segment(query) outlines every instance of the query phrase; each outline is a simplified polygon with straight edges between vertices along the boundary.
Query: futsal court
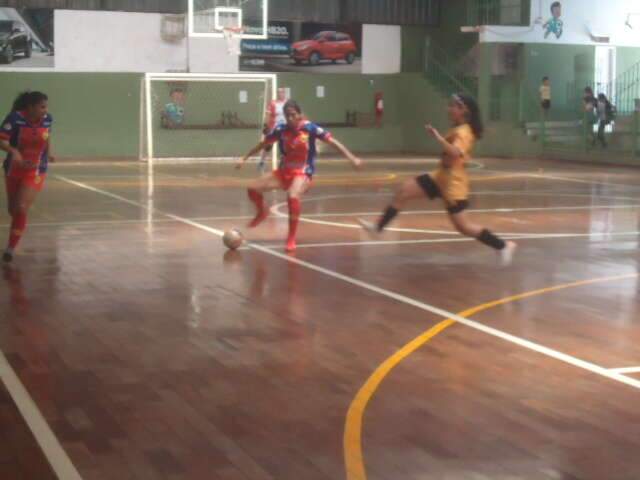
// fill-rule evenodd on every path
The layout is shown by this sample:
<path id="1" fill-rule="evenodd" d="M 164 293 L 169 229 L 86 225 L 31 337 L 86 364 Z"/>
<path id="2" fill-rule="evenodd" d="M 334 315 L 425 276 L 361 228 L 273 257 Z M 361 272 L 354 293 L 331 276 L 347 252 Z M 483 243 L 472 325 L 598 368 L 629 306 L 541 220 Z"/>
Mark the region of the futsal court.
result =
<path id="1" fill-rule="evenodd" d="M 473 217 L 519 244 L 513 265 L 501 267 L 493 250 L 453 233 L 439 202 L 415 201 L 380 238 L 371 238 L 356 225 L 356 217 L 376 217 L 399 181 L 428 169 L 437 159 L 365 157 L 365 170 L 353 173 L 344 161 L 325 159 L 311 192 L 305 197 L 298 252 L 289 256 L 282 253 L 287 220 L 281 192 L 268 195 L 272 215 L 252 232 L 243 227 L 253 214 L 242 187 L 255 173 L 252 164 L 239 175 L 230 163 L 152 166 L 133 162 L 69 162 L 56 164 L 15 263 L 3 269 L 0 329 L 3 385 L 0 391 L 3 449 L 0 478 L 167 479 L 425 479 L 633 479 L 640 466 L 637 437 L 640 354 L 636 339 L 640 175 L 634 169 L 609 169 L 555 162 L 490 159 L 471 164 Z M 248 243 L 238 251 L 226 251 L 219 236 L 232 226 L 242 229 Z"/>
<path id="2" fill-rule="evenodd" d="M 21 0 L 0 5 L 0 160 L 3 164 L 0 198 L 0 480 L 640 480 L 640 11 L 637 0 L 293 0 Z"/>

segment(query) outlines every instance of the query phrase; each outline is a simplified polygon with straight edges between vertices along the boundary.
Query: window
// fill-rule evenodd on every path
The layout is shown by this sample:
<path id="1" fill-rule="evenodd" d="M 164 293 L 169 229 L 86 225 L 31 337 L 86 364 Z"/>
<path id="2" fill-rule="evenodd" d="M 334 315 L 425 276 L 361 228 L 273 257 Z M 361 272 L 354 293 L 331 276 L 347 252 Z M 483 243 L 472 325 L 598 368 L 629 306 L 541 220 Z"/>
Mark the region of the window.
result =
<path id="1" fill-rule="evenodd" d="M 500 25 L 517 25 L 521 22 L 522 14 L 522 0 L 501 0 L 500 11 Z"/>

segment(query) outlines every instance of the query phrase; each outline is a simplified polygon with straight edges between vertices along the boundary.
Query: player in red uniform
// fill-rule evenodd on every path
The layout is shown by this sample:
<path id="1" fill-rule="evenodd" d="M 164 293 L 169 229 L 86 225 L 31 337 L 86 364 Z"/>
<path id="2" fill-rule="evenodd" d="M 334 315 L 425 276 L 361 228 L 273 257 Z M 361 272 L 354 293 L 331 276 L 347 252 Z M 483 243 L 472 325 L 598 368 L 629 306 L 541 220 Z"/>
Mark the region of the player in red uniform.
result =
<path id="1" fill-rule="evenodd" d="M 249 151 L 239 162 L 236 168 L 241 168 L 247 159 L 267 146 L 278 142 L 281 157 L 280 164 L 277 170 L 271 172 L 252 182 L 248 190 L 248 195 L 251 201 L 255 204 L 257 211 L 256 217 L 250 222 L 249 227 L 255 227 L 267 218 L 269 211 L 265 205 L 262 192 L 277 188 L 287 191 L 289 212 L 289 231 L 286 247 L 287 253 L 296 250 L 296 233 L 301 209 L 300 198 L 309 189 L 315 169 L 315 160 L 317 155 L 316 140 L 320 140 L 334 147 L 352 162 L 353 166 L 358 169 L 363 162 L 351 152 L 328 132 L 317 125 L 304 119 L 300 106 L 293 100 L 288 100 L 284 106 L 284 113 L 287 124 L 279 125 L 266 136 L 264 140 Z"/>
<path id="2" fill-rule="evenodd" d="M 8 203 L 8 211 L 12 219 L 8 244 L 1 259 L 7 263 L 12 261 L 14 252 L 26 228 L 28 211 L 44 184 L 49 161 L 53 162 L 50 139 L 52 119 L 48 112 L 48 98 L 43 92 L 23 92 L 15 99 L 12 110 L 0 126 L 0 149 L 8 153 L 3 164 Z"/>

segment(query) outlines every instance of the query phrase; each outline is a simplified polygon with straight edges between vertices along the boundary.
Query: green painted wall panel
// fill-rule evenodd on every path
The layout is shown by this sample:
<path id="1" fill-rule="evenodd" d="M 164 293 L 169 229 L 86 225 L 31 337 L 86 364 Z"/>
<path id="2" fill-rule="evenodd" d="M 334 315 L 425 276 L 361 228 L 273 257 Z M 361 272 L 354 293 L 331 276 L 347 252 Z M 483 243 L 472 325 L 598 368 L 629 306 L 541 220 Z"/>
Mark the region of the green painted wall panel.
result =
<path id="1" fill-rule="evenodd" d="M 581 91 L 593 77 L 595 53 L 595 47 L 591 46 L 569 45 L 526 44 L 525 49 L 524 82 L 525 94 L 531 97 L 539 98 L 538 89 L 544 76 L 550 76 L 552 91 L 552 106 L 550 118 L 560 120 L 575 118 L 581 107 Z M 529 119 L 534 119 L 538 117 L 538 112 L 530 112 Z"/>
<path id="2" fill-rule="evenodd" d="M 299 100 L 308 118 L 318 122 L 344 122 L 347 110 L 373 114 L 374 92 L 383 91 L 385 100 L 385 116 L 383 128 L 330 128 L 336 136 L 355 152 L 419 152 L 432 155 L 439 152 L 437 144 L 424 133 L 424 124 L 429 121 L 444 131 L 448 128 L 446 109 L 447 100 L 433 88 L 423 74 L 408 73 L 395 75 L 324 75 L 280 74 L 280 85 L 291 87 L 294 98 Z M 54 143 L 59 156 L 79 158 L 136 157 L 139 143 L 140 75 L 135 74 L 45 73 L 8 73 L 0 76 L 0 87 L 6 94 L 0 103 L 1 110 L 8 111 L 12 100 L 19 91 L 29 88 L 43 90 L 50 95 L 51 111 L 55 118 Z M 212 150 L 221 155 L 234 155 L 249 148 L 259 135 L 251 130 L 200 130 L 174 131 L 162 130 L 156 123 L 157 145 L 165 155 L 204 155 Z M 194 88 L 189 95 L 187 106 L 191 120 L 206 123 L 211 119 L 219 120 L 220 113 L 209 108 L 201 108 L 196 100 L 201 96 Z M 482 143 L 482 151 L 487 154 L 504 151 L 502 142 L 488 139 Z M 169 97 L 167 86 L 156 89 L 158 111 Z M 222 98 L 220 105 L 229 99 L 236 103 L 237 92 L 225 93 L 224 88 L 216 93 Z M 316 86 L 325 86 L 325 98 L 316 98 Z M 250 117 L 256 112 L 247 106 Z M 250 99 L 257 95 L 250 91 Z"/>
<path id="3" fill-rule="evenodd" d="M 622 75 L 640 62 L 640 48 L 623 47 L 619 47 L 616 52 L 617 62 L 617 75 Z"/>
<path id="4" fill-rule="evenodd" d="M 0 103 L 0 108 L 3 115 L 8 112 L 14 98 L 21 90 L 41 90 L 48 94 L 50 99 L 50 111 L 54 117 L 54 128 L 53 139 L 55 152 L 62 156 L 80 157 L 85 156 L 116 157 L 137 155 L 139 138 L 140 76 L 135 74 L 45 73 L 2 73 L 0 77 L 0 88 L 3 93 Z"/>
<path id="5" fill-rule="evenodd" d="M 410 27 L 406 26 L 402 28 L 402 61 L 401 72 L 424 72 L 425 68 L 425 63 L 426 51 L 425 53 L 426 38 L 428 30 L 424 27 Z"/>

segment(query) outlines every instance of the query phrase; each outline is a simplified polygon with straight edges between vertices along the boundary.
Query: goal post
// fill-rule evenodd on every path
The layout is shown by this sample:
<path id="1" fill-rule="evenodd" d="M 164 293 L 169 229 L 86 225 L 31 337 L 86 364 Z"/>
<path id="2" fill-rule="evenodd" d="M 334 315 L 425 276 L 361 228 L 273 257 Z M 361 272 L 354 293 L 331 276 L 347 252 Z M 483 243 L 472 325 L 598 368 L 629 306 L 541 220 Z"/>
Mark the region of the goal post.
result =
<path id="1" fill-rule="evenodd" d="M 179 163 L 215 161 L 237 159 L 262 139 L 264 122 L 268 104 L 277 97 L 277 74 L 202 74 L 180 73 L 146 73 L 142 82 L 140 117 L 140 144 L 139 159 L 154 162 L 166 161 Z M 277 159 L 275 149 L 273 149 L 272 161 L 275 167 Z"/>

